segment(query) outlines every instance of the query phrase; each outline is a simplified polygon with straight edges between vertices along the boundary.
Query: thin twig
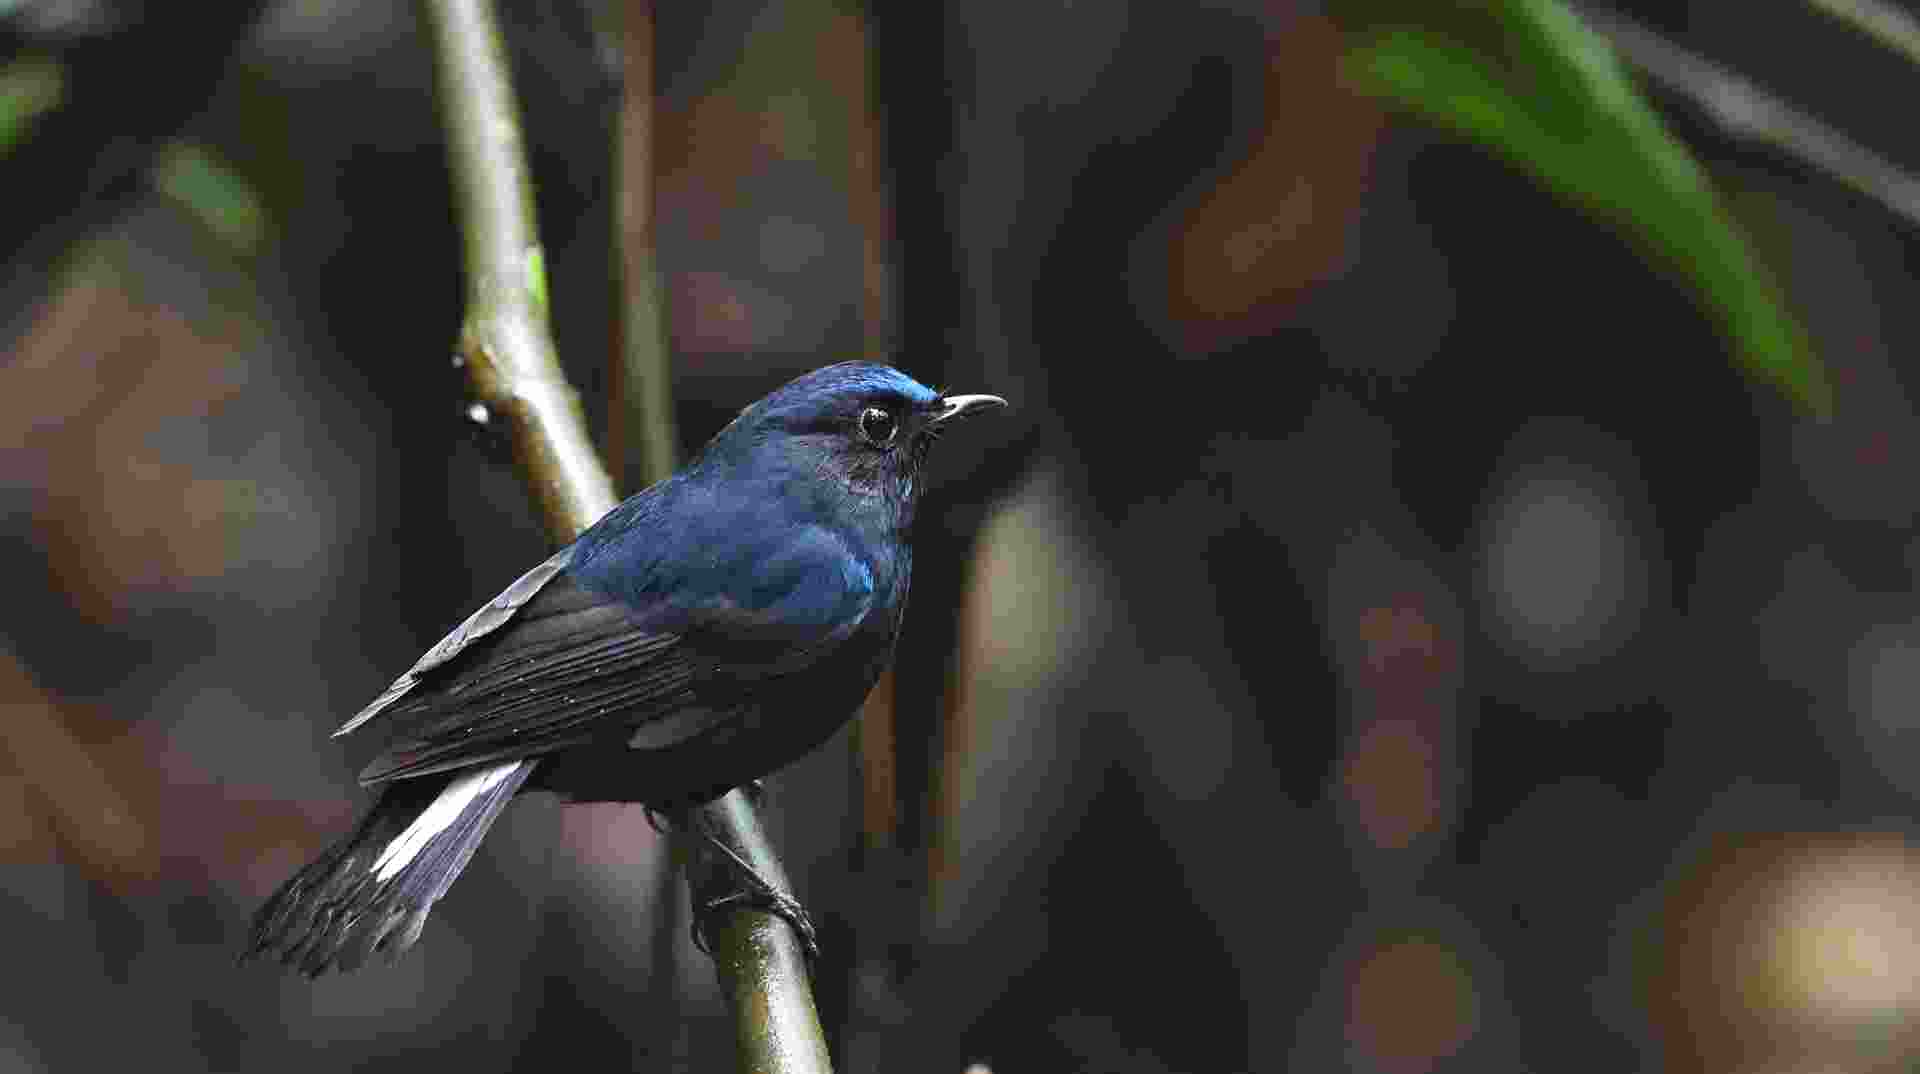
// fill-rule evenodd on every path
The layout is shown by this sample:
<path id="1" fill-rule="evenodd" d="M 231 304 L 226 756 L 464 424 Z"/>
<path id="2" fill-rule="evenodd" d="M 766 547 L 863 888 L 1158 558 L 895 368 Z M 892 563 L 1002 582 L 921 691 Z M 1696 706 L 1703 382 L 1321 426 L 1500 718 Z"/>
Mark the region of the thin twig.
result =
<path id="1" fill-rule="evenodd" d="M 483 0 L 422 0 L 421 7 L 432 36 L 459 214 L 465 242 L 469 302 L 458 349 L 478 403 L 506 423 L 520 465 L 554 540 L 570 540 L 614 505 L 613 487 L 589 440 L 577 397 L 564 378 L 550 335 L 544 260 L 535 232 L 531 190 L 504 51 L 490 8 Z M 743 1069 L 796 1074 L 827 1071 L 826 1051 L 797 938 L 780 919 L 754 910 L 737 910 L 723 931 L 716 958 L 739 1020 Z M 785 879 L 743 795 L 736 791 L 705 809 L 701 821 L 742 852 L 761 876 L 785 889 Z"/>
<path id="2" fill-rule="evenodd" d="M 1821 171 L 1914 224 L 1920 225 L 1920 181 L 1890 162 L 1744 78 L 1683 49 L 1636 22 L 1590 8 L 1582 8 L 1582 18 L 1610 40 L 1622 56 L 1669 90 L 1689 99 L 1732 136 L 1770 145 Z"/>
<path id="3" fill-rule="evenodd" d="M 1889 48 L 1903 55 L 1911 63 L 1920 64 L 1920 21 L 1907 12 L 1878 0 L 1809 0 L 1812 6 L 1839 20 L 1845 22 Z"/>

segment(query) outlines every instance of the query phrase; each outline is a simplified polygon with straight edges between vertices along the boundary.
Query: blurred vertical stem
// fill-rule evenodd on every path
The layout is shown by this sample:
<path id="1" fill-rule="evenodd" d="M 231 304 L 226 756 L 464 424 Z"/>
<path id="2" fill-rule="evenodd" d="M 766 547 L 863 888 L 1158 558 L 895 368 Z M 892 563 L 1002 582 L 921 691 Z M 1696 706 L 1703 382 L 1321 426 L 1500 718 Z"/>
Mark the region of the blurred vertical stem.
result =
<path id="1" fill-rule="evenodd" d="M 620 48 L 622 96 L 611 139 L 612 186 L 609 276 L 615 313 L 608 357 L 608 406 L 604 448 L 605 463 L 621 489 L 644 487 L 669 475 L 676 464 L 671 405 L 670 370 L 653 239 L 653 25 L 651 0 L 630 0 L 601 7 L 601 33 Z M 650 878 L 653 900 L 652 974 L 657 987 L 670 992 L 679 980 L 681 946 L 676 941 L 683 924 L 674 896 L 672 867 L 659 858 Z M 672 860 L 693 862 L 696 851 L 680 839 Z M 634 464 L 636 431 L 643 439 L 637 471 Z M 668 1016 L 678 1016 L 680 1008 L 667 1002 Z"/>
<path id="2" fill-rule="evenodd" d="M 483 0 L 421 0 L 420 7 L 433 45 L 456 202 L 463 233 L 468 293 L 458 350 L 478 404 L 510 433 L 520 465 L 553 540 L 568 541 L 616 504 L 613 486 L 588 437 L 577 397 L 565 380 L 551 339 L 544 258 L 535 233 L 532 193 L 504 49 L 491 9 Z M 826 1050 L 797 938 L 777 917 L 740 909 L 717 937 L 716 963 L 738 1019 L 742 1070 L 779 1074 L 827 1071 Z M 699 812 L 694 822 L 738 849 L 762 877 L 785 888 L 784 875 L 745 797 L 736 791 Z M 648 413 L 659 422 L 664 407 Z"/>
<path id="3" fill-rule="evenodd" d="M 654 246 L 653 161 L 653 41 L 651 0 L 629 0 L 619 12 L 623 65 L 623 103 L 615 135 L 615 257 L 613 273 L 619 312 L 616 344 L 612 355 L 606 455 L 611 469 L 628 487 L 648 485 L 669 475 L 675 466 L 676 440 L 671 402 L 671 375 L 663 298 Z M 640 455 L 639 482 L 630 480 L 635 449 Z"/>

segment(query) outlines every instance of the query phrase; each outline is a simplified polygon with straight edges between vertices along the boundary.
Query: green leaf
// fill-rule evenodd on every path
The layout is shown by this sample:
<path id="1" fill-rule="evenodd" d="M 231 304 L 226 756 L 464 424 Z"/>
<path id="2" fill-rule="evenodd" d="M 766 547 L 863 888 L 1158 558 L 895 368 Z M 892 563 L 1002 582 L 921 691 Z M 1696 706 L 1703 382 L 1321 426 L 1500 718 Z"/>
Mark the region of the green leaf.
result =
<path id="1" fill-rule="evenodd" d="M 1435 5 L 1419 8 L 1431 20 L 1470 10 L 1495 15 L 1498 57 L 1458 41 L 1441 26 L 1405 24 L 1380 27 L 1348 57 L 1348 70 L 1365 86 L 1439 125 L 1486 145 L 1563 197 L 1613 223 L 1688 282 L 1734 344 L 1744 367 L 1818 415 L 1831 407 L 1831 385 L 1802 328 L 1787 312 L 1781 293 L 1730 220 L 1696 161 L 1668 131 L 1627 78 L 1607 42 L 1590 32 L 1559 0 L 1493 0 L 1483 5 Z"/>

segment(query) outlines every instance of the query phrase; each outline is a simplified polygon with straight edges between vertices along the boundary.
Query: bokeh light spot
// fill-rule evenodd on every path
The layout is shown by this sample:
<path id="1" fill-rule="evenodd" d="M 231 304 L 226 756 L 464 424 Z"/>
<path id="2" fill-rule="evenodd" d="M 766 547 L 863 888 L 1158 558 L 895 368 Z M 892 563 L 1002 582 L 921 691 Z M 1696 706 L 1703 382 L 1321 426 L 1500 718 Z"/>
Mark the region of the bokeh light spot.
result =
<path id="1" fill-rule="evenodd" d="M 1472 979 L 1457 953 L 1430 938 L 1410 936 L 1377 943 L 1361 953 L 1349 977 L 1349 1042 L 1374 1068 L 1392 1074 L 1422 1074 L 1458 1051 L 1472 1038 L 1477 1026 L 1477 997 Z"/>
<path id="2" fill-rule="evenodd" d="M 1803 858 L 1790 872 L 1771 925 L 1770 960 L 1781 1000 L 1793 1012 L 1837 1028 L 1859 1028 L 1920 1013 L 1920 865 L 1905 845 L 1887 841 L 1822 852 Z"/>
<path id="3" fill-rule="evenodd" d="M 1893 783 L 1911 790 L 1920 789 L 1920 774 L 1914 733 L 1920 729 L 1920 626 L 1911 623 L 1871 628 L 1855 643 L 1849 654 L 1847 688 L 1853 713 L 1865 743 L 1863 752 Z"/>
<path id="4" fill-rule="evenodd" d="M 1401 850 L 1437 824 L 1441 805 L 1435 745 L 1417 721 L 1399 719 L 1386 719 L 1371 723 L 1361 730 L 1347 756 L 1344 771 L 1345 787 L 1360 826 L 1373 846 Z"/>
<path id="5" fill-rule="evenodd" d="M 1637 539 L 1614 498 L 1597 488 L 1599 475 L 1564 470 L 1559 472 L 1542 471 L 1515 482 L 1490 512 L 1486 529 L 1484 586 L 1497 634 L 1513 652 L 1537 663 L 1552 665 L 1584 663 L 1611 653 L 1632 631 L 1637 591 L 1644 586 L 1645 561 Z"/>

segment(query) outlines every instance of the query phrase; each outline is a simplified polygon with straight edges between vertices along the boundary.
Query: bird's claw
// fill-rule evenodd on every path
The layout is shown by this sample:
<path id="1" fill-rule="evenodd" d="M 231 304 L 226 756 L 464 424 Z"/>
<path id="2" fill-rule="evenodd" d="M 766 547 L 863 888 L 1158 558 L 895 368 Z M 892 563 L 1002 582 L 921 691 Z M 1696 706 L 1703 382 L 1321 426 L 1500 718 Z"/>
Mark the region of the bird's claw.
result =
<path id="1" fill-rule="evenodd" d="M 740 909 L 759 909 L 782 919 L 793 927 L 811 964 L 820 957 L 817 929 L 803 905 L 794 897 L 774 887 L 738 852 L 710 831 L 696 827 L 707 844 L 731 865 L 731 872 L 738 880 L 739 887 L 715 898 L 696 902 L 691 924 L 692 941 L 702 953 L 713 956 L 711 936 L 723 922 L 725 913 Z M 642 806 L 649 824 L 663 836 L 692 823 L 687 813 L 677 809 Z M 766 790 L 763 780 L 754 779 L 738 788 L 756 806 L 765 798 Z"/>
<path id="2" fill-rule="evenodd" d="M 746 887 L 705 902 L 695 910 L 691 927 L 693 942 L 702 953 L 712 956 L 711 933 L 722 924 L 725 913 L 738 909 L 759 909 L 783 919 L 794 929 L 810 964 L 821 956 L 817 929 L 803 905 L 792 896 L 775 889 L 751 869 L 737 869 Z"/>

